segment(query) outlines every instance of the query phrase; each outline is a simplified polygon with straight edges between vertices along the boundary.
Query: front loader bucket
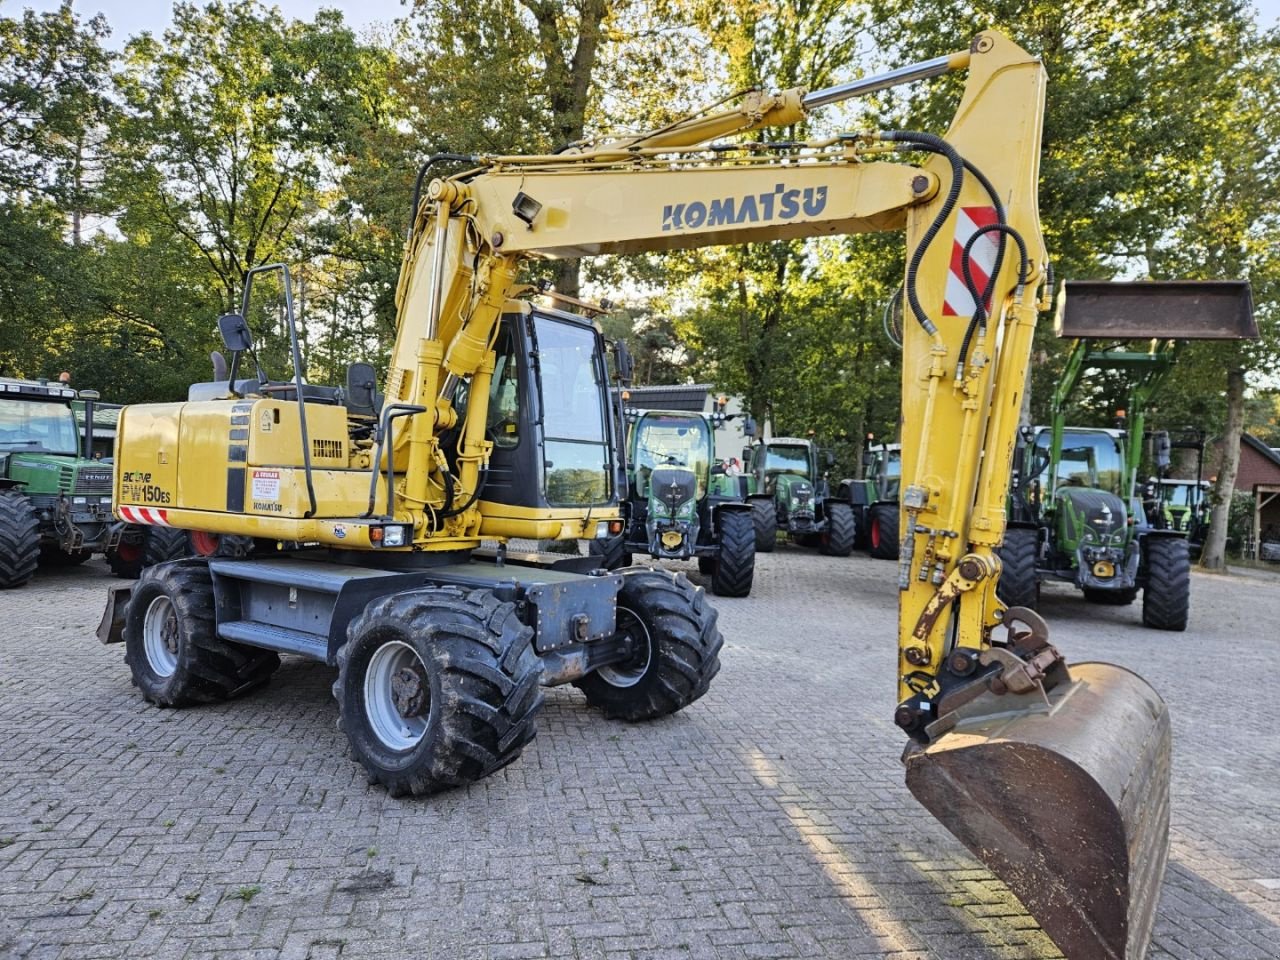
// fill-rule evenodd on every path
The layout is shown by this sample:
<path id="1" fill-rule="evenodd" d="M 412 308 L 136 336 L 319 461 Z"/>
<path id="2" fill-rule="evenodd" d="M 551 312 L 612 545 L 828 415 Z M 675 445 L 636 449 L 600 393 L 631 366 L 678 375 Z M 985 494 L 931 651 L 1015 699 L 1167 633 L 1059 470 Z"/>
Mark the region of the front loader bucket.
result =
<path id="1" fill-rule="evenodd" d="M 1056 335 L 1063 338 L 1229 340 L 1258 338 L 1258 329 L 1254 318 L 1250 285 L 1245 281 L 1151 281 L 1131 282 L 1065 281 L 1059 294 L 1055 326 Z"/>
<path id="2" fill-rule="evenodd" d="M 958 725 L 927 746 L 911 746 L 905 756 L 907 785 L 915 797 L 1009 887 L 1069 960 L 1140 960 L 1146 952 L 1167 859 L 1171 737 L 1168 711 L 1158 694 L 1136 674 L 1111 664 L 1085 663 L 1070 666 L 1072 680 L 1049 692 L 1050 708 L 1039 697 L 985 694 L 962 709 Z"/>

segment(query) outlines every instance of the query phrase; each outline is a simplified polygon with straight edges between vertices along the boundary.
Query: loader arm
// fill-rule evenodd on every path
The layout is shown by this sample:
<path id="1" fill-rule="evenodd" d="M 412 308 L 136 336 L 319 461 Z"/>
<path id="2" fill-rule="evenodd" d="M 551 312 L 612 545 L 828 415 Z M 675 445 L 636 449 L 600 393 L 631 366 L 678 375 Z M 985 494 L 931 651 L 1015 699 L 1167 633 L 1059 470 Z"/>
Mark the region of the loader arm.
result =
<path id="1" fill-rule="evenodd" d="M 905 230 L 907 259 L 902 379 L 902 538 L 899 564 L 898 703 L 894 719 L 914 741 L 906 756 L 908 785 L 927 807 L 1007 881 L 1069 956 L 1139 957 L 1145 949 L 1167 848 L 1168 718 L 1158 697 L 1137 676 L 1119 684 L 1103 664 L 1076 682 L 1033 612 L 1006 610 L 996 595 L 1011 465 L 1037 312 L 1048 307 L 1047 257 L 1038 220 L 1037 184 L 1046 78 L 1039 61 L 997 33 L 986 32 L 961 53 L 825 92 L 791 91 L 634 138 L 582 145 L 557 155 L 470 157 L 467 172 L 431 180 L 415 209 L 397 294 L 398 334 L 389 371 L 386 399 L 430 412 L 406 420 L 394 438 L 394 454 L 409 509 L 441 498 L 440 432 L 455 425 L 452 400 L 460 382 L 483 378 L 498 320 L 517 290 L 521 264 L 530 259 L 634 253 L 884 230 Z M 842 135 L 809 143 L 708 143 L 708 139 L 795 120 L 805 111 L 838 98 L 967 67 L 965 89 L 950 127 L 942 136 L 901 131 Z M 484 390 L 472 387 L 461 432 L 457 473 L 464 498 L 474 491 L 486 457 Z M 1039 769 L 1051 766 L 1064 804 L 1049 819 L 1070 821 L 1065 837 L 1086 813 L 1104 824 L 1070 852 L 1044 828 L 1044 798 L 1029 793 Z M 484 531 L 482 500 L 452 521 L 461 531 Z M 1087 749 L 1100 724 L 1109 738 L 1110 752 Z M 1023 734 L 1019 716 L 1048 729 Z M 1089 889 L 1114 892 L 1101 906 Z"/>

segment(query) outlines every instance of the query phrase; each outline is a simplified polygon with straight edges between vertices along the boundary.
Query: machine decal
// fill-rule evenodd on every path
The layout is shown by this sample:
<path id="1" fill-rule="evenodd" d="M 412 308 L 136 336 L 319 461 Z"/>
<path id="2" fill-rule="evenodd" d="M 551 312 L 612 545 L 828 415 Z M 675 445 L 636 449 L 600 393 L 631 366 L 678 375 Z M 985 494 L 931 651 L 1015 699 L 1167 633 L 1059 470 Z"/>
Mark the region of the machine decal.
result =
<path id="1" fill-rule="evenodd" d="M 771 222 L 776 219 L 787 220 L 797 217 L 802 208 L 806 216 L 816 217 L 825 209 L 828 192 L 827 186 L 787 189 L 785 184 L 778 183 L 772 191 L 738 197 L 727 197 L 704 203 L 700 201 L 663 206 L 662 231 L 709 228 L 747 223 Z"/>
<path id="2" fill-rule="evenodd" d="M 965 282 L 962 264 L 964 247 L 980 228 L 996 223 L 997 217 L 995 208 L 990 206 L 961 207 L 956 216 L 956 226 L 942 314 L 946 316 L 972 316 L 975 308 L 974 300 Z M 998 239 L 994 233 L 988 233 L 976 242 L 971 250 L 970 274 L 978 289 L 986 289 L 998 252 Z M 985 306 L 990 310 L 990 295 Z"/>
<path id="3" fill-rule="evenodd" d="M 127 471 L 121 477 L 121 499 L 144 504 L 168 504 L 172 502 L 172 492 L 153 482 L 152 473 L 144 471 Z"/>
<path id="4" fill-rule="evenodd" d="M 137 507 L 120 505 L 116 508 L 120 518 L 129 523 L 146 525 L 169 526 L 166 510 L 160 509 Z"/>
<path id="5" fill-rule="evenodd" d="M 251 481 L 252 497 L 255 501 L 260 500 L 266 500 L 275 501 L 279 499 L 280 485 L 280 472 L 275 470 L 259 470 L 255 469 L 252 473 Z"/>

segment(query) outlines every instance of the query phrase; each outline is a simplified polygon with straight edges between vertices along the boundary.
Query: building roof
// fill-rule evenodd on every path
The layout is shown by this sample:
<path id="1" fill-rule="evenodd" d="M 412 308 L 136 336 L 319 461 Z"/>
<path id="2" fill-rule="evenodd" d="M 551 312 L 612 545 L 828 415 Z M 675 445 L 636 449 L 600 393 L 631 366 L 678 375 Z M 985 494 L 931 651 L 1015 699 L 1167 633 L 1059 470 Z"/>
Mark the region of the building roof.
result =
<path id="1" fill-rule="evenodd" d="M 1260 440 L 1246 432 L 1242 432 L 1241 437 L 1241 442 L 1249 447 L 1276 466 L 1280 468 L 1280 454 L 1265 444 Z"/>
<path id="2" fill-rule="evenodd" d="M 632 407 L 643 409 L 695 412 L 701 412 L 705 409 L 707 395 L 711 392 L 711 384 L 688 384 L 686 385 L 656 385 L 626 388 L 630 394 L 627 404 Z"/>

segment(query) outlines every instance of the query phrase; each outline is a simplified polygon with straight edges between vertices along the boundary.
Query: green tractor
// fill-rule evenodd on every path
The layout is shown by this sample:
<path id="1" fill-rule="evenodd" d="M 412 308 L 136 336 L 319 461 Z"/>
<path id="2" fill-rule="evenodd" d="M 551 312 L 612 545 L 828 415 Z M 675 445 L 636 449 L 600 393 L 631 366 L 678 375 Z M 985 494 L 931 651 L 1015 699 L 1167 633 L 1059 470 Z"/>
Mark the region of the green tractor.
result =
<path id="1" fill-rule="evenodd" d="M 863 475 L 861 479 L 847 479 L 840 482 L 836 499 L 847 502 L 852 506 L 856 533 L 855 547 L 868 550 L 873 558 L 897 560 L 899 552 L 899 507 L 898 502 L 901 471 L 901 450 L 899 444 L 877 444 L 869 442 L 862 456 Z"/>
<path id="2" fill-rule="evenodd" d="M 1131 604 L 1142 590 L 1144 625 L 1159 629 L 1184 631 L 1189 617 L 1190 573 L 1187 532 L 1151 524 L 1142 498 L 1135 495 L 1142 445 L 1145 415 L 1150 400 L 1172 367 L 1183 341 L 1194 339 L 1239 339 L 1257 336 L 1248 284 L 1237 282 L 1176 282 L 1126 283 L 1066 282 L 1059 298 L 1057 335 L 1076 340 L 1052 401 L 1052 425 L 1023 431 L 1023 442 L 1015 452 L 1008 526 L 1000 552 L 1003 566 L 998 589 L 1005 604 L 1035 609 L 1042 579 L 1073 582 L 1091 602 L 1119 605 Z M 1116 371 L 1129 381 L 1126 429 L 1066 427 L 1066 402 L 1090 371 Z M 1168 444 L 1157 450 L 1156 459 L 1161 472 L 1168 466 Z M 1147 337 L 1145 349 L 1128 346 L 1126 342 Z"/>
<path id="3" fill-rule="evenodd" d="M 1186 534 L 1190 553 L 1193 558 L 1197 557 L 1202 549 L 1208 528 L 1210 512 L 1209 483 L 1202 479 L 1205 443 L 1205 433 L 1199 430 L 1187 430 L 1172 440 L 1168 433 L 1162 431 L 1155 434 L 1155 457 L 1160 475 L 1150 477 L 1142 490 L 1148 523 L 1154 528 L 1178 531 Z M 1177 479 L 1166 476 L 1171 450 L 1187 449 L 1196 451 L 1196 479 Z"/>
<path id="4" fill-rule="evenodd" d="M 589 548 L 610 569 L 630 564 L 635 552 L 661 559 L 697 560 L 700 572 L 710 575 L 712 593 L 722 597 L 744 597 L 750 594 L 754 574 L 755 540 L 750 507 L 744 501 L 743 477 L 727 476 L 715 458 L 714 425 L 725 416 L 649 410 L 628 413 L 631 424 L 625 464 L 627 497 L 623 505 L 624 526 L 622 534 L 611 539 L 590 541 Z"/>
<path id="5" fill-rule="evenodd" d="M 856 531 L 854 512 L 851 503 L 832 497 L 827 476 L 818 469 L 819 450 L 811 440 L 783 437 L 753 444 L 748 459 L 748 490 L 755 530 L 756 552 L 769 552 L 775 548 L 778 530 L 784 531 L 789 540 L 833 556 L 849 556 L 854 546 Z M 834 456 L 827 450 L 823 454 L 828 469 L 834 465 Z"/>
<path id="6" fill-rule="evenodd" d="M 78 392 L 63 384 L 0 377 L 0 589 L 14 588 L 31 580 L 39 564 L 80 564 L 95 554 L 104 554 L 116 575 L 137 577 L 147 553 L 147 528 L 118 522 L 112 515 L 112 464 L 91 458 L 93 409 L 98 393 L 87 390 Z M 72 405 L 77 396 L 85 405 L 85 426 L 83 436 L 78 430 Z"/>

